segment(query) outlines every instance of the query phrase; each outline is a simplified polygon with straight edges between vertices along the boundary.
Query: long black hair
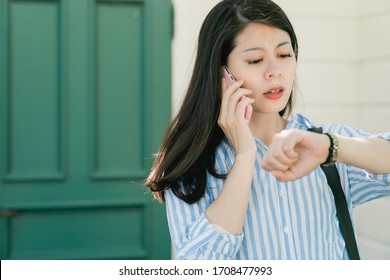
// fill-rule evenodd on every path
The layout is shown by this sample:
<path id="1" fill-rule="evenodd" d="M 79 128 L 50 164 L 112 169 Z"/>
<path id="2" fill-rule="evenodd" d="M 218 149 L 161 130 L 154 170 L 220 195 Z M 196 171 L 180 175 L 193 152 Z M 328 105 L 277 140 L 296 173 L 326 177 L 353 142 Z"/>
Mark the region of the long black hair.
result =
<path id="1" fill-rule="evenodd" d="M 144 185 L 152 190 L 160 201 L 164 200 L 163 191 L 170 188 L 176 196 L 188 203 L 194 203 L 202 197 L 206 188 L 207 180 L 207 172 L 218 178 L 225 178 L 227 174 L 218 174 L 215 169 L 215 150 L 224 137 L 224 133 L 217 123 L 221 104 L 220 94 L 221 90 L 221 81 L 220 70 L 221 66 L 226 64 L 228 56 L 235 47 L 235 39 L 249 23 L 261 23 L 284 30 L 289 34 L 296 58 L 298 57 L 298 46 L 296 36 L 292 26 L 287 16 L 279 6 L 270 0 L 223 0 L 210 11 L 204 21 L 199 34 L 197 52 L 193 72 L 186 95 L 179 112 L 170 125 L 166 133 L 160 150 L 150 173 Z M 279 114 L 283 116 L 290 113 L 292 109 L 293 92 L 286 106 Z"/>

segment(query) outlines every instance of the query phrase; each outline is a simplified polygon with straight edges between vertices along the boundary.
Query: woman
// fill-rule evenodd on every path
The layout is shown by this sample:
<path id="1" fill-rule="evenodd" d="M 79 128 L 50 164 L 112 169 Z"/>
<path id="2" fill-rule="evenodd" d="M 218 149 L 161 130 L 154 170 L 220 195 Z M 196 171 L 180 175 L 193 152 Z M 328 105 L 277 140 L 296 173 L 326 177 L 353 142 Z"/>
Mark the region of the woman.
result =
<path id="1" fill-rule="evenodd" d="M 320 166 L 324 163 L 337 165 L 349 209 L 368 201 L 390 194 L 390 133 L 371 135 L 348 126 L 330 124 L 322 126 L 325 134 L 308 132 L 315 125 L 304 116 L 298 114 L 291 117 L 298 52 L 298 44 L 292 25 L 283 11 L 271 0 L 224 0 L 215 6 L 205 19 L 199 35 L 197 55 L 193 73 L 185 99 L 178 114 L 171 124 L 146 184 L 160 201 L 166 201 L 168 220 L 174 248 L 179 259 L 349 259 L 336 214 L 334 199 Z M 221 66 L 226 66 L 237 81 L 230 84 L 221 75 Z"/>

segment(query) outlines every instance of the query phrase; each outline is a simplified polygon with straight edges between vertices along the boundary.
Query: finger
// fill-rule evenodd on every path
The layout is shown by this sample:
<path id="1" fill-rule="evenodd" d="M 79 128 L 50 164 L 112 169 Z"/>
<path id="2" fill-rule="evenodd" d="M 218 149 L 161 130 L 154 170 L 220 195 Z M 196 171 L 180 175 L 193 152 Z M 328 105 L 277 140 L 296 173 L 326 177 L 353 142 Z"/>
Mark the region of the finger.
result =
<path id="1" fill-rule="evenodd" d="M 251 94 L 252 94 L 252 90 L 243 88 L 239 88 L 229 96 L 230 100 L 231 101 L 237 103 L 240 101 L 243 96 L 247 96 Z"/>
<path id="2" fill-rule="evenodd" d="M 287 152 L 283 146 L 283 141 L 279 140 L 277 141 L 273 140 L 267 151 L 264 156 L 262 161 L 263 167 L 267 170 L 271 170 L 275 169 L 279 170 L 284 171 L 288 170 L 291 166 L 297 162 L 299 158 L 297 153 L 294 150 L 290 151 L 289 149 Z"/>
<path id="3" fill-rule="evenodd" d="M 223 77 L 222 80 L 222 91 L 221 96 L 222 94 L 221 106 L 220 111 L 219 122 L 224 123 L 226 122 L 229 104 L 230 102 L 230 98 L 239 88 L 245 82 L 242 80 L 238 81 L 234 83 L 230 86 L 228 86 L 226 81 Z"/>
<path id="4" fill-rule="evenodd" d="M 247 106 L 245 110 L 245 120 L 248 125 L 249 125 L 250 120 L 253 112 L 253 108 L 251 104 Z"/>
<path id="5" fill-rule="evenodd" d="M 303 138 L 301 134 L 297 131 L 286 131 L 286 130 L 279 133 L 282 135 L 286 134 L 289 135 L 284 137 L 284 141 L 281 144 L 281 148 L 286 156 L 291 159 L 296 159 L 298 158 L 298 154 L 296 150 L 298 148 L 296 148 L 302 140 Z"/>
<path id="6" fill-rule="evenodd" d="M 225 78 L 222 78 L 222 88 L 221 86 L 222 91 L 221 96 L 222 94 L 222 98 L 232 95 L 235 92 L 244 84 L 244 80 L 239 80 L 234 82 L 229 85 Z"/>
<path id="7" fill-rule="evenodd" d="M 301 138 L 299 134 L 294 131 L 290 130 L 284 130 L 279 133 L 275 135 L 272 139 L 269 149 L 270 159 L 275 159 L 285 164 L 290 164 L 294 162 L 298 159 L 298 154 L 296 150 L 296 147 L 299 142 Z"/>
<path id="8" fill-rule="evenodd" d="M 290 165 L 297 161 L 298 159 L 298 154 L 295 150 L 295 147 L 286 146 L 287 144 L 283 142 L 282 142 L 280 146 L 274 149 L 273 148 L 273 153 L 272 155 L 275 160 L 283 164 Z"/>
<path id="9" fill-rule="evenodd" d="M 288 170 L 294 162 L 292 161 L 284 161 L 284 162 L 277 160 L 274 158 L 268 159 L 268 157 L 269 156 L 265 155 L 263 160 L 261 163 L 261 167 L 265 170 L 269 171 L 273 171 L 275 170 L 284 172 Z"/>
<path id="10" fill-rule="evenodd" d="M 271 171 L 271 172 L 278 181 L 283 182 L 293 181 L 297 179 L 297 176 L 290 170 L 285 171 L 285 172 L 278 170 L 276 170 Z"/>
<path id="11" fill-rule="evenodd" d="M 246 120 L 248 107 L 251 107 L 252 109 L 251 103 L 252 105 L 255 101 L 255 99 L 244 96 L 243 96 L 238 103 L 236 110 L 236 115 L 243 118 L 242 119 L 242 120 Z"/>
<path id="12" fill-rule="evenodd" d="M 244 95 L 236 106 L 236 108 L 235 109 L 232 105 L 228 114 L 227 123 L 227 127 L 228 127 L 235 130 L 238 129 L 248 127 L 247 123 L 245 119 L 245 115 L 246 107 L 251 105 L 254 101 L 254 99 L 248 98 L 247 99 Z"/>
<path id="13" fill-rule="evenodd" d="M 230 96 L 228 106 L 228 113 L 230 118 L 234 119 L 236 116 L 238 104 L 242 101 L 244 96 L 249 95 L 253 92 L 252 91 L 247 89 L 240 88 Z M 244 116 L 244 115 L 245 114 L 241 115 Z"/>
<path id="14" fill-rule="evenodd" d="M 290 166 L 296 162 L 298 158 L 295 154 L 290 152 L 286 153 L 283 147 L 283 143 L 285 139 L 281 137 L 274 137 L 271 143 L 268 148 L 268 150 L 265 154 L 262 162 L 264 167 L 268 170 L 276 169 L 284 171 L 288 169 Z"/>

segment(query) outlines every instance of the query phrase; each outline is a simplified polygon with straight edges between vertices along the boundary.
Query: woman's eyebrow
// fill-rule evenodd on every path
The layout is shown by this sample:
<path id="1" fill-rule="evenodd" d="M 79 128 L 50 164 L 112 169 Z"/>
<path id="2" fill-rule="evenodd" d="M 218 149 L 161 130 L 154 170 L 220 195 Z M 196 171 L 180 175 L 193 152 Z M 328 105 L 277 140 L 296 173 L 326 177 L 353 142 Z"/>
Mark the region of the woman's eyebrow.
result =
<path id="1" fill-rule="evenodd" d="M 260 50 L 264 50 L 264 48 L 262 47 L 254 47 L 246 49 L 242 52 L 247 52 Z M 288 41 L 284 41 L 286 42 L 283 42 L 277 45 L 276 48 L 278 48 L 285 45 L 290 44 L 292 44 Z"/>

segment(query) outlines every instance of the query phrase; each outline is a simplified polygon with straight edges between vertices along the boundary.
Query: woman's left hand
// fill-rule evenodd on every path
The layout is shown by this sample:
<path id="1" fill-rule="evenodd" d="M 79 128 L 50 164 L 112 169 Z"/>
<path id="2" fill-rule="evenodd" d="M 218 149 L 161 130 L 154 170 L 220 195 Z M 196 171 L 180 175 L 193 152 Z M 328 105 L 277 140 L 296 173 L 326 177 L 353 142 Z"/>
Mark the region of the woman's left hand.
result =
<path id="1" fill-rule="evenodd" d="M 272 173 L 276 178 L 278 180 L 283 182 L 296 180 L 308 174 L 325 161 L 329 153 L 330 141 L 328 136 L 321 134 L 295 129 L 284 130 L 274 136 L 264 157 L 261 163 L 262 168 Z"/>

